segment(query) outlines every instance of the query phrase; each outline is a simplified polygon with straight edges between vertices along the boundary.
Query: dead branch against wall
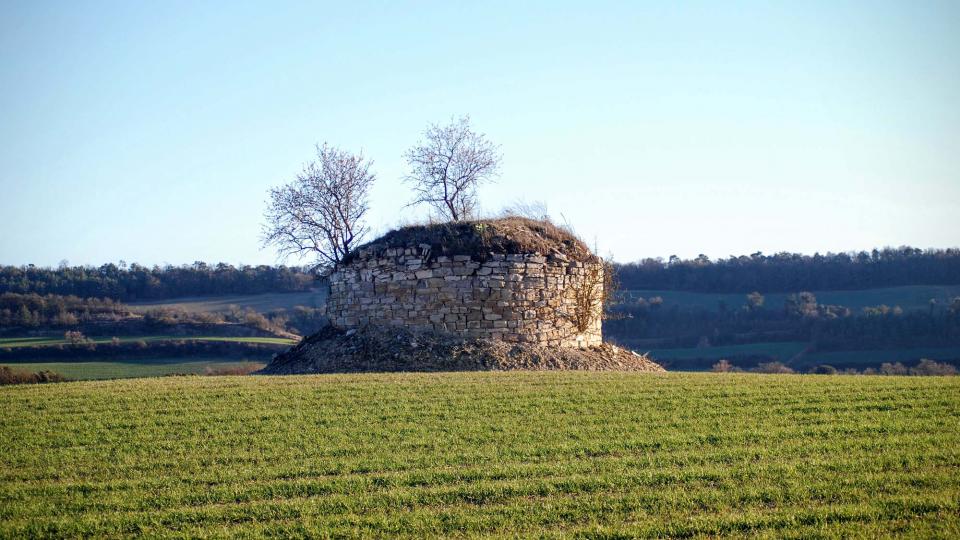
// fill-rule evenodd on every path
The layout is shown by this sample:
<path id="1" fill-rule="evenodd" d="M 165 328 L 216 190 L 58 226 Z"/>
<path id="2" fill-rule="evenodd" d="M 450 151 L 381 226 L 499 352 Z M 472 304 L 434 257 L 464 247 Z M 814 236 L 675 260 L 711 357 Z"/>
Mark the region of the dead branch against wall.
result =
<path id="1" fill-rule="evenodd" d="M 571 287 L 574 299 L 573 310 L 568 316 L 579 333 L 584 333 L 595 327 L 602 320 L 608 317 L 609 312 L 615 287 L 611 265 L 606 262 L 601 261 L 595 264 L 588 264 L 584 265 L 579 279 L 571 279 Z"/>

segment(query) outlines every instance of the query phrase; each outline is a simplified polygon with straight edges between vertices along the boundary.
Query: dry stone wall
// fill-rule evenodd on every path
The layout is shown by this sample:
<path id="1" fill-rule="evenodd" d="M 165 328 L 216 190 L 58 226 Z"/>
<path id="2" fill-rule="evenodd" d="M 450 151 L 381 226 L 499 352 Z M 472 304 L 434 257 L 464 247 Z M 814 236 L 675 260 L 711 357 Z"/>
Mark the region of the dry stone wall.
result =
<path id="1" fill-rule="evenodd" d="M 364 249 L 348 264 L 337 269 L 330 277 L 330 294 L 327 301 L 327 313 L 334 325 L 346 329 L 369 325 L 395 325 L 417 330 L 436 330 L 473 338 L 488 338 L 561 347 L 582 347 L 601 345 L 601 307 L 599 300 L 584 307 L 583 298 L 599 298 L 596 271 L 603 272 L 600 263 L 572 261 L 560 254 L 545 256 L 538 254 L 491 254 L 483 262 L 468 255 L 442 256 L 431 257 L 429 245 L 423 244 L 416 248 Z"/>

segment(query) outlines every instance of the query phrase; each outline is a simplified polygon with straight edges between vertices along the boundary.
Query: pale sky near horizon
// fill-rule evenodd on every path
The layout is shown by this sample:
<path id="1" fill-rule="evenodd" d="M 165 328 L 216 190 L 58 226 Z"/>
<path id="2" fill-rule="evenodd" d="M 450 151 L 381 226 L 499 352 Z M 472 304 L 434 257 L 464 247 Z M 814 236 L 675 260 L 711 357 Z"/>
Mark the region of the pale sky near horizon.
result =
<path id="1" fill-rule="evenodd" d="M 567 220 L 588 241 L 620 262 L 652 257 L 859 250 L 885 246 L 958 247 L 960 238 L 960 2 L 506 2 L 500 3 L 60 2 L 6 1 L 0 12 L 0 264 L 98 264 L 123 260 L 148 264 L 205 262 L 276 263 L 274 251 L 260 248 L 259 233 L 268 188 L 291 180 L 323 141 L 372 157 L 377 178 L 369 222 L 377 233 L 425 215 L 409 207 L 403 153 L 430 123 L 469 113 L 474 127 L 502 146 L 504 172 L 497 183 L 480 188 L 482 207 L 490 212 L 519 200 L 543 201 L 554 218 Z"/>

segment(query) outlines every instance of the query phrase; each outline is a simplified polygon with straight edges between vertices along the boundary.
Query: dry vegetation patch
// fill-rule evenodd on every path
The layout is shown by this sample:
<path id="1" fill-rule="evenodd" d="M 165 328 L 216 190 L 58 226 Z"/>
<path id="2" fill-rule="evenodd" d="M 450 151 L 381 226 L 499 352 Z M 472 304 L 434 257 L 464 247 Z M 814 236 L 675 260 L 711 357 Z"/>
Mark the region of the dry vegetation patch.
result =
<path id="1" fill-rule="evenodd" d="M 16 370 L 6 366 L 0 366 L 0 385 L 29 384 L 37 384 L 61 382 L 69 380 L 58 373 L 48 370 L 42 370 L 34 372 L 22 370 Z"/>

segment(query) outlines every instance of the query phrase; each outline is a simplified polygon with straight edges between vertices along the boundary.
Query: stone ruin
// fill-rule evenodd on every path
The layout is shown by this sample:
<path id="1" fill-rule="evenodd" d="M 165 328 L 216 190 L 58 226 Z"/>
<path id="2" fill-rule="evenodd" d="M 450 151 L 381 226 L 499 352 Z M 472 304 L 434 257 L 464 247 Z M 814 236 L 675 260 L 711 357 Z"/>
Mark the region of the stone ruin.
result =
<path id="1" fill-rule="evenodd" d="M 466 338 L 485 338 L 558 347 L 584 347 L 601 345 L 602 339 L 600 290 L 590 294 L 583 289 L 602 288 L 602 263 L 598 260 L 582 262 L 572 260 L 561 253 L 490 253 L 481 259 L 472 255 L 435 255 L 430 244 L 423 243 L 413 247 L 379 248 L 375 245 L 359 250 L 353 260 L 329 275 L 330 292 L 327 302 L 327 314 L 334 326 L 350 329 L 370 324 L 400 326 L 416 331 L 434 331 L 450 333 Z"/>
<path id="2" fill-rule="evenodd" d="M 660 372 L 664 369 L 646 357 L 602 341 L 602 326 L 605 264 L 572 234 L 549 222 L 509 216 L 501 219 L 404 227 L 352 251 L 328 276 L 329 290 L 325 308 L 330 324 L 271 361 L 261 374 L 280 374 L 382 371 L 437 371 L 539 369 L 612 370 Z"/>

